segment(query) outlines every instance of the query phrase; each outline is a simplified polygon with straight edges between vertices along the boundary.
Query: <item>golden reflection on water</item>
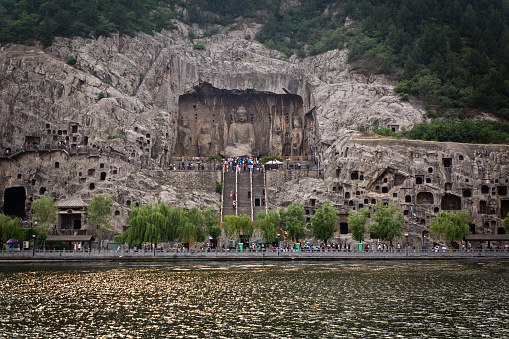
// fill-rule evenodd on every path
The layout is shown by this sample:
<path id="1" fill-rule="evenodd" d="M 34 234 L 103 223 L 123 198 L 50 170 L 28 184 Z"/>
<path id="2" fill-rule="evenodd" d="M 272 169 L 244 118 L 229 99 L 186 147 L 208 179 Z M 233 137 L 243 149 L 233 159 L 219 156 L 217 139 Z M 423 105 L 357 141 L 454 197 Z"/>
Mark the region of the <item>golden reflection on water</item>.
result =
<path id="1" fill-rule="evenodd" d="M 165 337 L 200 338 L 264 338 L 383 337 L 448 338 L 485 336 L 500 338 L 509 337 L 509 297 L 508 290 L 509 262 L 470 263 L 460 262 L 425 262 L 408 264 L 392 263 L 312 264 L 300 263 L 267 265 L 255 263 L 235 264 L 167 266 L 162 265 L 134 266 L 105 265 L 100 267 L 88 266 L 0 267 L 0 337 L 139 338 Z"/>

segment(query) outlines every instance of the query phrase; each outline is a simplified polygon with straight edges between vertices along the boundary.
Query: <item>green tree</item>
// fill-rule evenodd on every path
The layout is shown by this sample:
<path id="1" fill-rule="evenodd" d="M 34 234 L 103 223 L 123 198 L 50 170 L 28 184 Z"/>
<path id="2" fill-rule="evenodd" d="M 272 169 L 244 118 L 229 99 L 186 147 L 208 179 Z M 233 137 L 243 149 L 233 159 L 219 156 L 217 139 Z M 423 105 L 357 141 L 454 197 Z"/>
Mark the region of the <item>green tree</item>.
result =
<path id="1" fill-rule="evenodd" d="M 276 240 L 277 233 L 277 229 L 281 222 L 279 213 L 277 211 L 273 211 L 266 213 L 263 211 L 259 211 L 256 216 L 256 226 L 260 229 L 262 237 L 266 242 L 271 243 Z"/>
<path id="2" fill-rule="evenodd" d="M 206 233 L 212 238 L 211 241 L 212 248 L 217 246 L 217 242 L 222 232 L 220 225 L 219 227 L 220 221 L 220 213 L 212 209 L 212 206 L 208 206 L 203 212 Z"/>
<path id="3" fill-rule="evenodd" d="M 508 234 L 509 234 L 509 214 L 508 212 L 504 220 L 503 221 L 503 225 L 505 229 L 505 233 Z"/>
<path id="4" fill-rule="evenodd" d="M 225 217 L 225 223 L 230 239 L 239 238 L 241 234 L 248 238 L 252 236 L 254 228 L 254 224 L 250 217 L 246 215 L 238 216 L 231 215 Z"/>
<path id="5" fill-rule="evenodd" d="M 328 239 L 332 238 L 337 229 L 337 221 L 338 217 L 336 209 L 326 200 L 319 209 L 315 210 L 315 214 L 313 216 L 311 220 L 311 227 L 315 238 L 322 240 L 327 243 Z"/>
<path id="6" fill-rule="evenodd" d="M 128 219 L 129 227 L 123 232 L 115 238 L 115 240 L 122 243 L 126 243 L 134 245 L 139 245 L 145 241 L 145 232 L 148 224 L 148 220 L 150 215 L 150 207 L 147 205 L 140 205 L 142 206 L 137 206 L 132 209 Z"/>
<path id="7" fill-rule="evenodd" d="M 38 231 L 47 236 L 53 226 L 52 224 L 55 222 L 57 215 L 58 208 L 55 204 L 54 198 L 50 196 L 45 196 L 36 199 L 32 205 L 32 210 L 35 217 L 38 222 L 36 227 Z"/>
<path id="8" fill-rule="evenodd" d="M 360 242 L 364 241 L 366 230 L 366 223 L 369 218 L 369 211 L 366 207 L 357 212 L 349 211 L 348 221 L 348 225 L 352 233 L 352 238 L 357 241 Z"/>
<path id="9" fill-rule="evenodd" d="M 198 242 L 202 242 L 205 240 L 206 232 L 205 228 L 204 217 L 201 210 L 195 206 L 186 212 L 186 216 L 190 225 L 191 225 L 189 229 L 191 231 L 189 240 L 194 238 Z"/>
<path id="10" fill-rule="evenodd" d="M 295 203 L 297 202 L 292 202 L 292 204 L 285 209 L 280 208 L 279 212 L 281 228 L 287 232 L 290 240 L 297 242 L 305 237 L 304 227 L 306 225 L 304 216 L 305 212 L 304 207 L 300 204 Z"/>
<path id="11" fill-rule="evenodd" d="M 113 226 L 108 223 L 108 219 L 110 218 L 112 213 L 113 197 L 109 196 L 101 195 L 95 195 L 93 199 L 87 207 L 86 212 L 86 220 L 92 227 L 93 233 L 96 233 L 101 240 L 105 236 L 106 232 L 109 232 L 113 230 Z"/>
<path id="12" fill-rule="evenodd" d="M 398 212 L 394 204 L 387 205 L 381 202 L 376 205 L 376 208 L 372 219 L 377 223 L 372 225 L 371 226 L 371 232 L 378 238 L 382 241 L 388 241 L 392 244 L 392 240 L 396 237 L 400 237 L 403 233 L 405 221 L 402 213 Z"/>
<path id="13" fill-rule="evenodd" d="M 465 211 L 460 211 L 456 213 L 452 212 L 440 212 L 437 216 L 435 220 L 431 222 L 430 229 L 431 234 L 436 237 L 442 237 L 447 240 L 451 241 L 451 246 L 454 241 L 462 241 L 465 235 L 471 234 L 470 227 L 471 216 Z"/>
<path id="14" fill-rule="evenodd" d="M 0 214 L 0 243 L 4 243 L 10 239 L 16 239 L 22 242 L 25 238 L 25 230 L 22 228 L 20 219 L 17 217 L 12 217 Z"/>

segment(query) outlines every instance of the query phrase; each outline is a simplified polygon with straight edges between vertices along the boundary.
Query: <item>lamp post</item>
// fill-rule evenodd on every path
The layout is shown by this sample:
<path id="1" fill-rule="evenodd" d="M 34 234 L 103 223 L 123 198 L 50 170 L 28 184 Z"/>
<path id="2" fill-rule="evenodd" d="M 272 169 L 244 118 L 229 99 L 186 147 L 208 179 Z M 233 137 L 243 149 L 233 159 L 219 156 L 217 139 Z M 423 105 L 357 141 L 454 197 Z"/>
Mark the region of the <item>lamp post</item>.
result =
<path id="1" fill-rule="evenodd" d="M 33 239 L 33 248 L 32 246 L 33 252 L 33 256 L 35 256 L 35 234 L 32 235 Z"/>

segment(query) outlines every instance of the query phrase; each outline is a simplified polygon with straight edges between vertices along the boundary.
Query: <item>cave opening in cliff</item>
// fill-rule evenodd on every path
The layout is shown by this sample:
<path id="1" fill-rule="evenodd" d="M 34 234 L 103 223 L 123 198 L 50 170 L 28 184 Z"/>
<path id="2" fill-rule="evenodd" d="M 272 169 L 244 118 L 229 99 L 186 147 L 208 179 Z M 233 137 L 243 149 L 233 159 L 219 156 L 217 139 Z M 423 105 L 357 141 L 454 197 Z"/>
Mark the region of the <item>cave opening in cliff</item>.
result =
<path id="1" fill-rule="evenodd" d="M 501 207 L 500 209 L 501 213 L 501 217 L 502 219 L 508 216 L 509 210 L 509 200 L 502 200 L 501 203 Z"/>
<path id="2" fill-rule="evenodd" d="M 444 210 L 460 210 L 461 208 L 461 198 L 455 195 L 451 194 L 445 194 L 442 198 L 441 205 L 441 209 Z"/>
<path id="3" fill-rule="evenodd" d="M 26 192 L 24 187 L 11 187 L 4 190 L 4 215 L 16 216 L 22 218 L 26 217 L 25 205 L 26 199 Z"/>
<path id="4" fill-rule="evenodd" d="M 472 193 L 470 189 L 466 189 L 464 190 L 463 191 L 463 197 L 471 197 L 472 195 Z"/>
<path id="5" fill-rule="evenodd" d="M 340 234 L 348 234 L 348 223 L 343 222 L 341 223 L 340 224 Z"/>
<path id="6" fill-rule="evenodd" d="M 433 204 L 434 202 L 434 198 L 432 193 L 430 192 L 419 192 L 417 195 L 417 204 Z"/>
<path id="7" fill-rule="evenodd" d="M 294 94 L 277 94 L 270 92 L 263 92 L 250 89 L 242 90 L 238 89 L 228 90 L 215 88 L 209 84 L 202 83 L 194 88 L 193 93 L 185 94 L 179 97 L 179 105 L 174 147 L 173 153 L 177 156 L 206 156 L 214 154 L 219 154 L 225 156 L 264 156 L 271 155 L 300 157 L 313 155 L 313 146 L 309 141 L 314 137 L 315 120 L 313 111 L 307 112 L 302 97 Z"/>

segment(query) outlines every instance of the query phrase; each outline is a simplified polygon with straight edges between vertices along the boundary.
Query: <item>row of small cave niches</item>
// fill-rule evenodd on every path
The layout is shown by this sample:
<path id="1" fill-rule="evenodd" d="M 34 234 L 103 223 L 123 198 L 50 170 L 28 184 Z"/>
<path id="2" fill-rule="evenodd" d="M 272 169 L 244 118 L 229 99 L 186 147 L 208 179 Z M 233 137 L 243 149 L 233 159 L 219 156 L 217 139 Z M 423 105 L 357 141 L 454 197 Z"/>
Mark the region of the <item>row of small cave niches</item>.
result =
<path id="1" fill-rule="evenodd" d="M 62 136 L 62 135 L 66 135 L 68 134 L 68 130 L 64 129 L 58 129 L 56 130 L 51 128 L 51 124 L 50 123 L 46 123 L 45 127 L 47 135 L 48 134 L 52 134 Z M 78 133 L 79 125 L 78 123 L 70 123 L 69 126 L 70 133 L 73 134 Z"/>
<path id="2" fill-rule="evenodd" d="M 99 180 L 101 181 L 105 181 L 107 177 L 107 173 L 106 171 L 103 171 L 99 172 Z M 87 174 L 88 177 L 92 177 L 96 174 L 96 169 L 90 168 L 92 169 L 88 169 Z M 83 177 L 83 173 L 79 171 L 78 175 L 80 178 L 80 183 L 85 183 L 87 179 L 87 177 Z M 109 171 L 111 175 L 115 175 L 119 172 L 118 171 L 117 169 L 112 167 Z M 95 183 L 89 183 L 89 189 L 94 191 L 95 187 Z M 36 185 L 37 180 L 35 179 L 31 179 L 31 184 L 32 186 Z M 60 164 L 59 162 L 55 162 L 54 164 L 54 168 L 60 168 Z M 106 167 L 105 166 L 102 162 L 100 165 L 100 169 L 104 169 Z M 46 190 L 45 188 L 41 187 L 41 190 L 45 191 L 39 193 L 43 195 Z M 22 174 L 19 173 L 17 176 L 18 179 L 22 179 Z"/>
<path id="3" fill-rule="evenodd" d="M 480 189 L 482 194 L 490 194 L 493 196 L 499 195 L 500 196 L 506 196 L 508 191 L 508 186 L 504 185 L 492 186 L 485 185 L 481 185 Z M 389 193 L 390 188 L 387 186 L 381 186 L 377 185 L 374 190 L 375 192 L 382 193 Z M 463 188 L 462 191 L 462 196 L 466 198 L 472 197 L 472 188 Z M 420 176 L 416 176 L 416 185 L 421 185 L 424 181 L 424 177 Z M 445 191 L 451 191 L 453 187 L 452 183 L 445 183 L 444 188 Z M 333 192 L 337 192 L 341 191 L 342 187 L 340 186 L 333 186 L 332 189 Z M 345 192 L 345 197 L 347 200 L 350 196 L 350 192 Z M 499 179 L 493 180 L 493 184 L 499 184 Z M 426 178 L 426 183 L 431 183 L 431 178 Z M 388 183 L 387 178 L 383 178 L 383 183 Z M 397 193 L 394 193 L 392 197 L 397 198 Z M 360 195 L 359 191 L 357 191 L 356 195 Z M 505 179 L 506 184 L 509 180 L 509 179 Z M 467 184 L 470 179 L 466 179 Z M 408 199 L 409 195 L 405 198 Z M 405 202 L 411 202 L 410 200 Z"/>

